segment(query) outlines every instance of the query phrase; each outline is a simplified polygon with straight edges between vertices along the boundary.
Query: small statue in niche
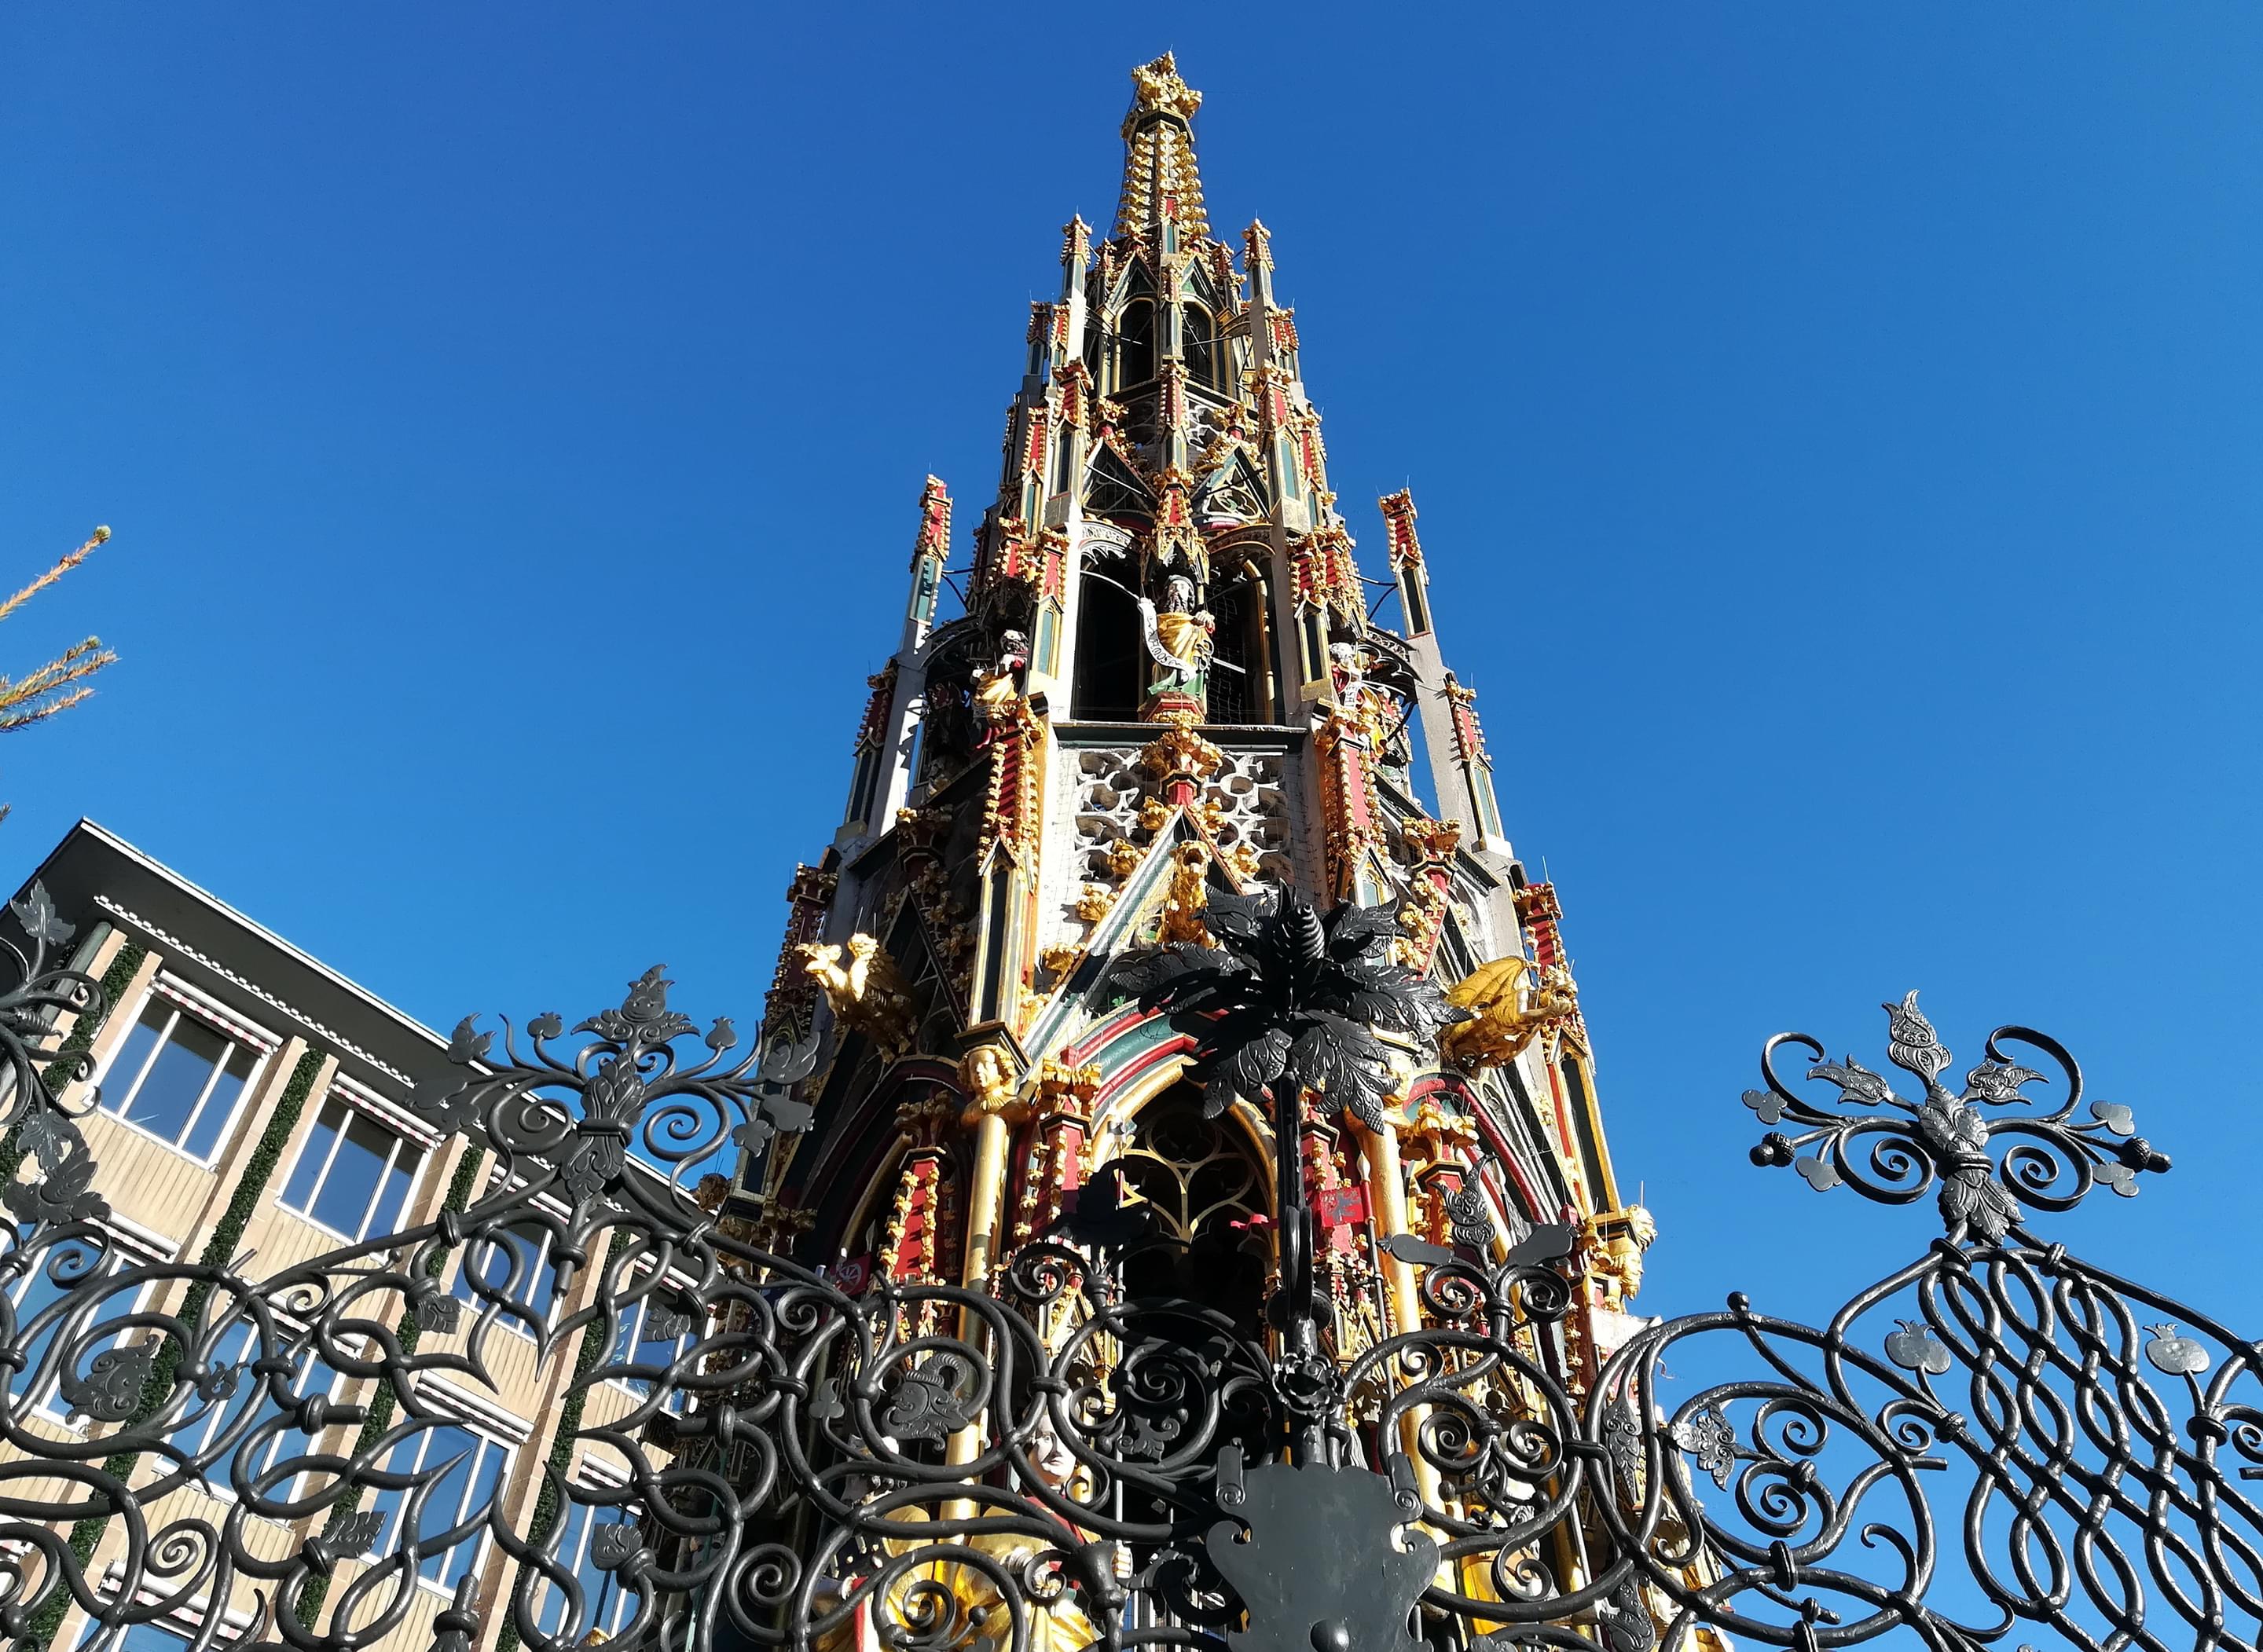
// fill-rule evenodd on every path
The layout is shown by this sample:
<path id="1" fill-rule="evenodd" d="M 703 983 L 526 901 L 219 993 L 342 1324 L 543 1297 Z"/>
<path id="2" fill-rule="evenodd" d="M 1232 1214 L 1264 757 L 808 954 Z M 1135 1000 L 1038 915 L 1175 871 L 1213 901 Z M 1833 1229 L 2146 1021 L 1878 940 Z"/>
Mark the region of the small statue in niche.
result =
<path id="1" fill-rule="evenodd" d="M 1166 581 L 1161 607 L 1143 597 L 1140 602 L 1147 649 L 1158 669 L 1149 683 L 1149 696 L 1185 696 L 1200 704 L 1214 651 L 1215 618 L 1208 611 L 1198 609 L 1195 581 L 1182 574 L 1173 574 Z"/>
<path id="2" fill-rule="evenodd" d="M 977 732 L 973 746 L 979 750 L 987 747 L 1006 715 L 1008 706 L 1020 696 L 1023 674 L 1029 661 L 1027 635 L 1017 630 L 1008 630 L 1002 635 L 998 660 L 987 669 L 976 671 L 971 699 L 972 718 Z"/>

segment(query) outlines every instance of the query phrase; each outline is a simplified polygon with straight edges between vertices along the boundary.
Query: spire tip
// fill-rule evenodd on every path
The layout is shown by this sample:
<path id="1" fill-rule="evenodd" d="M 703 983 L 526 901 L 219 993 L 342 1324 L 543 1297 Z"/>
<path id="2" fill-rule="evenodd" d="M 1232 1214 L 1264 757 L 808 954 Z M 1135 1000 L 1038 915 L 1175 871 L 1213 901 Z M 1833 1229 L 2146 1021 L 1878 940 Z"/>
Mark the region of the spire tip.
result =
<path id="1" fill-rule="evenodd" d="M 1189 88 L 1177 71 L 1174 53 L 1169 52 L 1131 71 L 1135 89 L 1134 114 L 1157 112 L 1190 119 L 1201 105 L 1202 93 Z"/>

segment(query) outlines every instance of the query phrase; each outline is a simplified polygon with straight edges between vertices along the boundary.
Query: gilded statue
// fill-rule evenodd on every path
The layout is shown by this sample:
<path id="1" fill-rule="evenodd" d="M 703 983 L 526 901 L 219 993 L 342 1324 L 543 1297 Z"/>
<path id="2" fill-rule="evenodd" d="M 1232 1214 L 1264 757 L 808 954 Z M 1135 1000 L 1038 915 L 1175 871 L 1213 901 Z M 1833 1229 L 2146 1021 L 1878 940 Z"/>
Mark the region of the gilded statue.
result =
<path id="1" fill-rule="evenodd" d="M 1577 992 L 1567 968 L 1558 963 L 1544 969 L 1519 955 L 1486 963 L 1445 992 L 1449 1002 L 1471 1013 L 1469 1019 L 1447 1026 L 1442 1036 L 1446 1055 L 1469 1067 L 1479 1068 L 1507 1064 L 1538 1037 L 1578 1011 Z M 1536 977 L 1529 994 L 1521 985 L 1527 973 Z"/>
<path id="2" fill-rule="evenodd" d="M 1162 909 L 1159 940 L 1165 943 L 1183 942 L 1208 948 L 1217 944 L 1205 925 L 1208 903 L 1207 869 L 1211 857 L 1209 849 L 1200 842 L 1182 843 L 1173 851 L 1170 880 Z"/>
<path id="3" fill-rule="evenodd" d="M 893 961 L 872 937 L 859 932 L 842 944 L 805 943 L 796 949 L 806 973 L 819 982 L 842 1028 L 864 1033 L 879 1048 L 885 1058 L 894 1058 L 909 1051 L 916 1012 L 910 992 Z"/>
<path id="4" fill-rule="evenodd" d="M 1644 1253 L 1658 1235 L 1655 1220 L 1645 1206 L 1635 1204 L 1620 1210 L 1600 1213 L 1585 1223 L 1586 1272 L 1600 1290 L 1601 1306 L 1623 1313 L 1641 1286 L 1644 1271 Z"/>
<path id="5" fill-rule="evenodd" d="M 1010 1122 L 1017 1122 L 1016 1075 L 1003 1050 L 995 1043 L 985 1043 L 967 1052 L 960 1062 L 960 1076 L 969 1098 L 962 1117 L 970 1126 L 984 1115 L 1001 1115 Z"/>
<path id="6" fill-rule="evenodd" d="M 977 741 L 978 747 L 987 746 L 1001 726 L 1013 718 L 1013 708 L 1021 696 L 1021 675 L 1028 663 L 1028 642 L 1024 633 L 1010 629 L 1003 633 L 999 660 L 988 669 L 976 672 L 972 692 L 972 706 L 980 733 Z"/>

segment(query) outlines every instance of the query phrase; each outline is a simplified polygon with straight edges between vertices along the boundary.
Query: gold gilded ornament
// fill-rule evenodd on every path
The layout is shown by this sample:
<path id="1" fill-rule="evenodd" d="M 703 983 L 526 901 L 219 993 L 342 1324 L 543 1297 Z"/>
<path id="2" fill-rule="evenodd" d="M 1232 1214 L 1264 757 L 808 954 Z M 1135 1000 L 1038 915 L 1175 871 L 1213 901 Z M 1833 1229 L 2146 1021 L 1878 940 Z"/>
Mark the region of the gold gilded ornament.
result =
<path id="1" fill-rule="evenodd" d="M 842 944 L 806 943 L 796 949 L 806 973 L 818 981 L 842 1028 L 865 1034 L 889 1059 L 909 1051 L 915 1009 L 908 990 L 894 963 L 872 936 L 859 932 Z"/>
<path id="2" fill-rule="evenodd" d="M 1159 939 L 1165 943 L 1183 943 L 1213 949 L 1217 943 L 1206 927 L 1208 886 L 1206 876 L 1211 859 L 1209 848 L 1198 842 L 1187 842 L 1173 850 L 1173 869 L 1163 909 Z"/>
<path id="3" fill-rule="evenodd" d="M 1543 970 L 1521 956 L 1486 963 L 1446 992 L 1448 1001 L 1471 1013 L 1471 1019 L 1448 1026 L 1441 1039 L 1448 1057 L 1475 1070 L 1507 1064 L 1541 1035 L 1578 1012 L 1577 993 L 1568 970 L 1559 964 Z M 1536 974 L 1536 985 L 1528 996 L 1521 986 L 1523 976 Z"/>

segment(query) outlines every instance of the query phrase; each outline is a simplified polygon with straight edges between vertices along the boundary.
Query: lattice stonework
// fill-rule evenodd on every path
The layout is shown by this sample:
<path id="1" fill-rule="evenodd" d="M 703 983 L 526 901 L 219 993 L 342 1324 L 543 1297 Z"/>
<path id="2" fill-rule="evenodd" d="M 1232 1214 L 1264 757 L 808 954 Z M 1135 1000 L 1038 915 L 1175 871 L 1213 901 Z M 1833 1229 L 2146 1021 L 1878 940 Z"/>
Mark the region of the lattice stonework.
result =
<path id="1" fill-rule="evenodd" d="M 1050 910 L 1061 913 L 1064 930 L 1087 884 L 1112 888 L 1130 864 L 1124 847 L 1138 852 L 1151 840 L 1160 819 L 1154 797 L 1158 776 L 1142 761 L 1142 747 L 1078 747 L 1067 753 L 1074 825 L 1073 885 L 1052 885 Z M 1283 884 L 1291 878 L 1290 826 L 1293 802 L 1287 787 L 1287 765 L 1281 753 L 1218 747 L 1218 765 L 1202 778 L 1195 812 L 1222 859 L 1246 879 Z"/>
<path id="2" fill-rule="evenodd" d="M 1209 817 L 1211 836 L 1223 854 L 1246 849 L 1254 858 L 1257 879 L 1269 883 L 1286 883 L 1292 876 L 1290 852 L 1291 800 L 1288 795 L 1286 765 L 1282 754 L 1221 748 L 1224 762 L 1204 786 L 1204 799 L 1216 812 Z"/>

